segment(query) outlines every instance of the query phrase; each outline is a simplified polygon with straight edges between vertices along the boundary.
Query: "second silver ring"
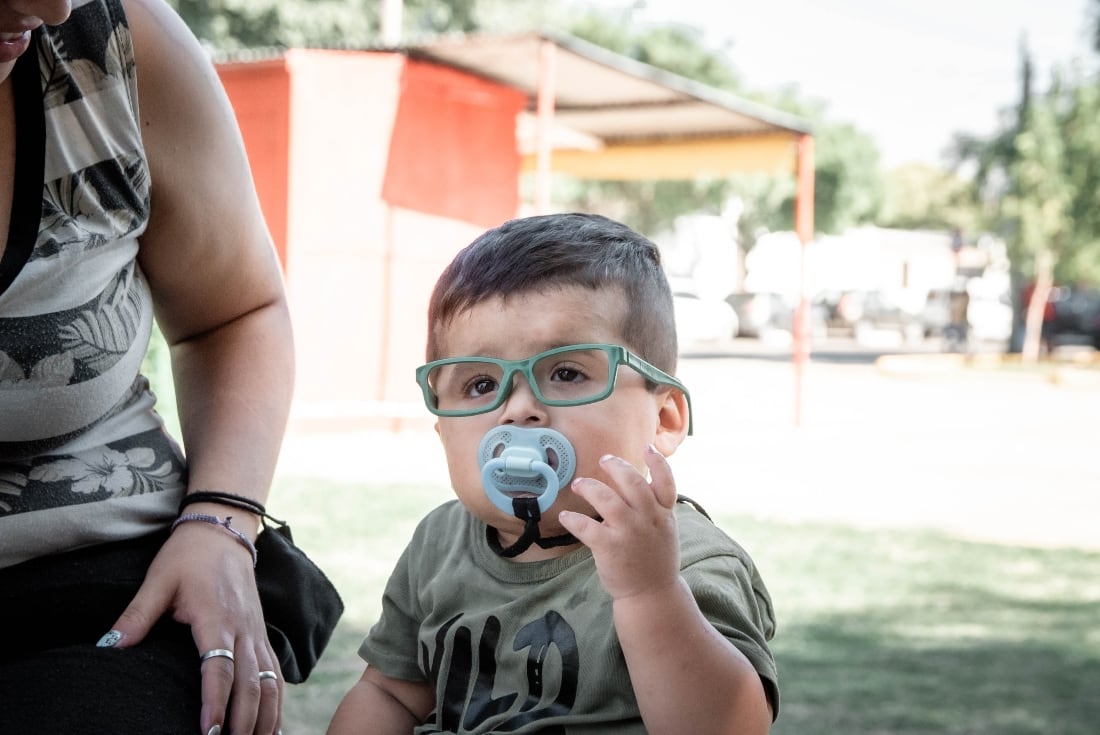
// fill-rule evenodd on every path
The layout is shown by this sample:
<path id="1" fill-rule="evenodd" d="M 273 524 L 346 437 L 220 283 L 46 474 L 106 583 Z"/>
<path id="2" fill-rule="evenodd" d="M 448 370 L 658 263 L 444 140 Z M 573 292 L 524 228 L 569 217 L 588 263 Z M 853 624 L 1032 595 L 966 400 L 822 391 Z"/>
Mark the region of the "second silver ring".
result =
<path id="1" fill-rule="evenodd" d="M 222 657 L 234 662 L 234 655 L 232 650 L 226 649 L 212 649 L 201 654 L 200 659 L 200 664 L 212 658 Z"/>

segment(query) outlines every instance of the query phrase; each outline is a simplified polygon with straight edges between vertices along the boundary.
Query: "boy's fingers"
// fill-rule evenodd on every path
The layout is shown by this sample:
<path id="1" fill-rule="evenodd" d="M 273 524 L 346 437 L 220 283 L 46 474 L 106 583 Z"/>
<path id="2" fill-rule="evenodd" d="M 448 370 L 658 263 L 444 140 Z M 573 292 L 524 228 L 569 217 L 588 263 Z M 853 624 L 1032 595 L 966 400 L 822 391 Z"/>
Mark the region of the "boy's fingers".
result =
<path id="1" fill-rule="evenodd" d="M 584 514 L 571 511 L 561 511 L 558 516 L 559 522 L 565 530 L 587 545 L 590 538 L 589 534 L 593 531 L 595 526 L 600 526 L 599 522 L 592 518 Z"/>
<path id="2" fill-rule="evenodd" d="M 675 505 L 677 494 L 674 477 L 666 458 L 651 444 L 646 447 L 645 456 L 645 461 L 649 469 L 652 480 L 651 485 L 653 492 L 659 503 L 666 508 L 671 508 Z"/>

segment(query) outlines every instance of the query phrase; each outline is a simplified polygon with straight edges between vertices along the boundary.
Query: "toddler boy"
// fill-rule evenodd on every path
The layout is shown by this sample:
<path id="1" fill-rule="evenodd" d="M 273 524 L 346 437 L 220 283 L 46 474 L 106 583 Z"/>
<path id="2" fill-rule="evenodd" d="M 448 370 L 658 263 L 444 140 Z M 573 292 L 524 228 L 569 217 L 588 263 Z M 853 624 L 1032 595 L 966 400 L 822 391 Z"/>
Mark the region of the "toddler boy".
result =
<path id="1" fill-rule="evenodd" d="M 382 613 L 359 649 L 368 667 L 337 709 L 328 734 L 362 733 L 766 733 L 779 708 L 775 664 L 767 644 L 775 628 L 769 595 L 749 555 L 692 505 L 680 502 L 667 458 L 692 428 L 688 391 L 674 375 L 677 347 L 671 295 L 656 246 L 626 226 L 594 214 L 557 214 L 513 220 L 485 233 L 457 255 L 436 283 L 429 305 L 427 359 L 416 375 L 444 449 L 456 498 L 423 518 L 386 586 Z"/>

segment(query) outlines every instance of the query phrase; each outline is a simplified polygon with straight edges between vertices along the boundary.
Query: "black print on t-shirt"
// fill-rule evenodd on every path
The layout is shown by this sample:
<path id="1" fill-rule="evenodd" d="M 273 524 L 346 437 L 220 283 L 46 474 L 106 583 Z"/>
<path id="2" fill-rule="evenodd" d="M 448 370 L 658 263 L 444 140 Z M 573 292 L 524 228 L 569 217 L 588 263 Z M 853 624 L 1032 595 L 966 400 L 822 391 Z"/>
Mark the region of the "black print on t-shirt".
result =
<path id="1" fill-rule="evenodd" d="M 511 648 L 515 652 L 527 651 L 526 681 L 496 683 L 496 661 L 505 653 L 499 650 L 501 627 L 499 619 L 489 616 L 475 645 L 472 631 L 465 626 L 456 626 L 461 614 L 447 621 L 436 634 L 435 654 L 429 665 L 427 646 L 423 649 L 424 663 L 431 680 L 443 684 L 443 701 L 435 716 L 438 732 L 471 732 L 489 719 L 507 715 L 504 719 L 493 724 L 493 732 L 509 732 L 535 721 L 568 714 L 575 703 L 579 673 L 579 653 L 575 632 L 560 614 L 551 610 L 541 618 L 528 623 L 518 631 Z M 561 660 L 561 679 L 557 684 L 557 695 L 551 702 L 543 703 L 544 691 L 553 691 L 553 682 L 546 682 L 544 665 L 553 647 Z M 442 671 L 443 652 L 453 627 L 450 668 Z M 564 735 L 563 727 L 542 730 L 550 735 Z M 510 692 L 494 699 L 493 690 Z"/>

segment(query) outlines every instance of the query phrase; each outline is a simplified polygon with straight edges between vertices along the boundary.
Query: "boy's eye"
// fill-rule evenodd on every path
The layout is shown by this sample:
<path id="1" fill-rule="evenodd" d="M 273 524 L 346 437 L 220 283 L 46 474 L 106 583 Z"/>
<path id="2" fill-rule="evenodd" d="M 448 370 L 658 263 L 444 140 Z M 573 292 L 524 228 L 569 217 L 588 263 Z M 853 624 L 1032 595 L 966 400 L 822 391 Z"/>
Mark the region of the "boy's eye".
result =
<path id="1" fill-rule="evenodd" d="M 496 390 L 498 385 L 497 380 L 483 375 L 468 382 L 464 394 L 469 397 L 474 398 L 483 396 Z"/>
<path id="2" fill-rule="evenodd" d="M 558 366 L 551 372 L 551 381 L 564 382 L 579 382 L 585 378 L 584 374 L 579 370 L 575 368 L 566 366 Z"/>

